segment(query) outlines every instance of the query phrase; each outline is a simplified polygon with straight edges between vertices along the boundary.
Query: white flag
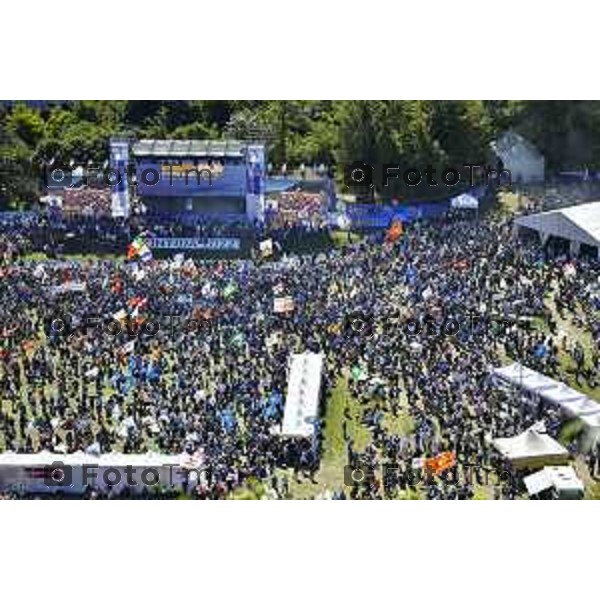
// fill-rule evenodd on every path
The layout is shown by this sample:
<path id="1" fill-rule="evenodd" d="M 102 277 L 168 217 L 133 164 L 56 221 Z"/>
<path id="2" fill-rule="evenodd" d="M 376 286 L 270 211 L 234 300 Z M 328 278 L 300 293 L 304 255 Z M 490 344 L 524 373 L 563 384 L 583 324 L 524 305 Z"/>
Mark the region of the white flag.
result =
<path id="1" fill-rule="evenodd" d="M 284 313 L 293 311 L 295 306 L 293 298 L 290 296 L 283 297 L 274 299 L 274 313 Z"/>
<path id="2" fill-rule="evenodd" d="M 272 255 L 273 251 L 273 243 L 272 239 L 266 239 L 268 240 L 261 241 L 259 245 L 261 254 L 263 257 L 267 257 Z"/>

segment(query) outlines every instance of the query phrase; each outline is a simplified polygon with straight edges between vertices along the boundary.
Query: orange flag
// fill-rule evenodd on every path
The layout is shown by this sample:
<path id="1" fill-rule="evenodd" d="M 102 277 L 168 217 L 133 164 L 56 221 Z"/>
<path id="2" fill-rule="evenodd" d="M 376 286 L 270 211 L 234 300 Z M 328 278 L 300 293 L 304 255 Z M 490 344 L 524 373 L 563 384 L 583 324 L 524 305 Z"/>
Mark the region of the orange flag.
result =
<path id="1" fill-rule="evenodd" d="M 456 457 L 454 452 L 448 452 L 444 452 L 430 459 L 426 459 L 425 464 L 425 469 L 436 475 L 439 475 L 445 471 L 454 467 L 456 463 Z"/>
<path id="2" fill-rule="evenodd" d="M 395 219 L 386 233 L 385 240 L 386 243 L 393 243 L 397 241 L 401 236 L 403 232 L 403 227 L 402 223 L 399 219 Z"/>

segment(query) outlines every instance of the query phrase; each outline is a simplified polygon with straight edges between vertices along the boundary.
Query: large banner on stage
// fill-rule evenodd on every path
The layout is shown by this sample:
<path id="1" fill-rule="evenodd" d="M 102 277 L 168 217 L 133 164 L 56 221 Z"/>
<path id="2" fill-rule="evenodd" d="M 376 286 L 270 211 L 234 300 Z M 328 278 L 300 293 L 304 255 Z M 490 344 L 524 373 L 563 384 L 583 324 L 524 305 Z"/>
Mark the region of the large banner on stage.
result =
<path id="1" fill-rule="evenodd" d="M 147 244 L 152 250 L 156 249 L 192 251 L 208 251 L 220 251 L 224 250 L 239 251 L 241 246 L 239 238 L 227 238 L 223 237 L 203 238 L 193 238 L 175 237 L 169 238 L 155 237 L 147 238 Z"/>
<path id="2" fill-rule="evenodd" d="M 129 213 L 129 200 L 128 179 L 127 175 L 128 171 L 129 143 L 125 140 L 110 140 L 110 164 L 111 172 L 120 175 L 117 179 L 118 183 L 111 188 L 111 212 L 113 217 L 128 217 Z"/>
<path id="3" fill-rule="evenodd" d="M 262 145 L 252 145 L 247 147 L 246 176 L 247 181 L 246 188 L 246 215 L 252 221 L 257 220 L 262 221 L 264 217 L 265 191 L 266 170 L 265 163 L 265 147 Z"/>

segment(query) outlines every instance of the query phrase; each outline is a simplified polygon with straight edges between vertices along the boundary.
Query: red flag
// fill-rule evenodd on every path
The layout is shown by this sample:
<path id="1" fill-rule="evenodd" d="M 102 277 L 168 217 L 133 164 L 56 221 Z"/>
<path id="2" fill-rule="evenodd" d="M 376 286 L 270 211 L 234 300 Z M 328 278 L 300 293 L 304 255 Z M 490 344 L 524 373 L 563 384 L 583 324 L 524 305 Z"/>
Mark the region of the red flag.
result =
<path id="1" fill-rule="evenodd" d="M 111 291 L 114 293 L 119 293 L 121 292 L 123 287 L 123 283 L 121 279 L 117 277 L 115 279 L 114 277 L 111 287 Z"/>
<path id="2" fill-rule="evenodd" d="M 148 299 L 139 296 L 135 296 L 135 297 L 130 298 L 127 303 L 129 307 L 134 308 L 138 307 L 137 308 L 141 309 L 145 307 L 148 303 Z"/>

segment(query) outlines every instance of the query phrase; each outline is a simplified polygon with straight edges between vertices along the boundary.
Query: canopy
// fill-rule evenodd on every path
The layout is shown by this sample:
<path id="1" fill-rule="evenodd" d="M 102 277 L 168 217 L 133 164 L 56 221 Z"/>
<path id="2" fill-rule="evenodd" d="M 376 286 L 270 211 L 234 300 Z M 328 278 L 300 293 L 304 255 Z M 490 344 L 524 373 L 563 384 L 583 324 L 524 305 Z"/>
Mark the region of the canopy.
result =
<path id="1" fill-rule="evenodd" d="M 580 419 L 588 428 L 593 429 L 600 429 L 600 413 L 595 413 L 588 415 L 581 415 Z"/>
<path id="2" fill-rule="evenodd" d="M 566 412 L 573 417 L 578 417 L 586 415 L 600 414 L 600 405 L 586 396 L 582 394 L 580 397 L 564 403 L 563 406 Z"/>
<path id="3" fill-rule="evenodd" d="M 477 209 L 479 206 L 479 200 L 475 197 L 467 193 L 463 193 L 451 199 L 451 207 L 461 209 Z"/>
<path id="4" fill-rule="evenodd" d="M 565 406 L 570 402 L 577 399 L 585 398 L 585 395 L 578 391 L 571 388 L 564 384 L 560 384 L 550 389 L 542 391 L 543 398 L 553 404 Z"/>
<path id="5" fill-rule="evenodd" d="M 513 364 L 493 370 L 493 376 L 500 382 L 514 386 L 524 391 L 535 394 L 547 402 L 559 407 L 570 417 L 581 418 L 588 427 L 597 427 L 597 424 L 592 425 L 590 420 L 582 418 L 596 415 L 600 418 L 600 405 L 589 397 L 561 382 L 548 377 L 518 363 Z"/>
<path id="6" fill-rule="evenodd" d="M 69 454 L 55 453 L 47 451 L 42 451 L 37 453 L 29 454 L 9 452 L 0 453 L 0 466 L 22 466 L 26 467 L 48 465 L 58 461 L 74 468 L 83 465 L 96 465 L 100 467 L 110 467 L 117 468 L 126 466 L 139 467 L 156 467 L 183 464 L 184 460 L 189 462 L 191 455 L 186 454 L 176 455 L 168 455 L 151 452 L 140 454 L 106 453 L 98 455 L 86 453 L 81 451 Z"/>
<path id="7" fill-rule="evenodd" d="M 538 231 L 543 237 L 551 235 L 563 238 L 571 241 L 588 244 L 594 246 L 600 246 L 600 202 L 593 202 L 519 217 L 514 220 L 517 227 L 524 227 Z"/>
<path id="8" fill-rule="evenodd" d="M 569 454 L 566 448 L 548 435 L 540 433 L 533 429 L 529 429 L 516 436 L 508 438 L 497 438 L 493 440 L 493 444 L 503 457 L 509 461 L 514 467 L 518 469 L 557 464 L 564 464 L 568 458 Z"/>
<path id="9" fill-rule="evenodd" d="M 508 366 L 495 369 L 493 372 L 496 377 L 511 385 L 515 385 L 528 391 L 533 392 L 544 389 L 548 389 L 556 385 L 556 381 L 533 370 L 519 363 L 514 363 Z"/>
<path id="10" fill-rule="evenodd" d="M 322 354 L 308 353 L 294 354 L 291 358 L 287 393 L 281 432 L 283 436 L 310 437 L 315 434 L 315 425 L 318 415 L 321 382 L 324 358 Z"/>

